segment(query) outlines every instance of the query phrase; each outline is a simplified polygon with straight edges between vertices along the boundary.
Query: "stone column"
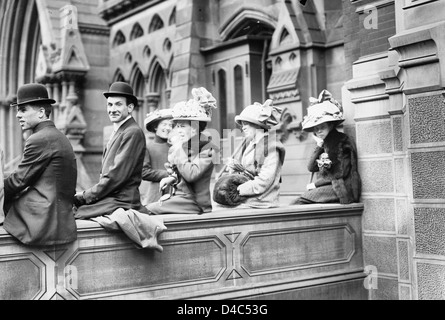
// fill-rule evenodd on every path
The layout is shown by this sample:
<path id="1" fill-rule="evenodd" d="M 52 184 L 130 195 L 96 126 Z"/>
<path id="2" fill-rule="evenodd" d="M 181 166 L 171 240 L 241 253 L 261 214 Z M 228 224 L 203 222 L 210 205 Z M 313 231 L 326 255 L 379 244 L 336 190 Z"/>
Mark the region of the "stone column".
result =
<path id="1" fill-rule="evenodd" d="M 147 109 L 148 113 L 151 112 L 155 111 L 158 107 L 160 99 L 160 93 L 150 92 L 146 94 L 146 102 L 148 110 Z"/>
<path id="2" fill-rule="evenodd" d="M 429 19 L 442 17 L 445 12 L 445 5 L 435 1 L 421 6 L 406 6 L 401 17 L 406 19 L 405 24 L 411 28 L 390 38 L 391 47 L 398 52 L 399 79 L 403 82 L 404 106 L 406 119 L 404 132 L 407 136 L 407 169 L 409 173 L 406 185 L 407 191 L 410 196 L 406 216 L 402 216 L 400 228 L 407 239 L 398 238 L 399 263 L 401 267 L 409 265 L 411 272 L 401 272 L 399 282 L 405 282 L 400 289 L 401 295 L 418 299 L 445 299 L 445 283 L 442 278 L 445 273 L 445 249 L 443 245 L 443 235 L 445 231 L 445 183 L 440 169 L 445 163 L 445 103 L 443 99 L 445 78 L 445 22 L 432 24 L 416 19 L 416 14 L 431 6 Z"/>

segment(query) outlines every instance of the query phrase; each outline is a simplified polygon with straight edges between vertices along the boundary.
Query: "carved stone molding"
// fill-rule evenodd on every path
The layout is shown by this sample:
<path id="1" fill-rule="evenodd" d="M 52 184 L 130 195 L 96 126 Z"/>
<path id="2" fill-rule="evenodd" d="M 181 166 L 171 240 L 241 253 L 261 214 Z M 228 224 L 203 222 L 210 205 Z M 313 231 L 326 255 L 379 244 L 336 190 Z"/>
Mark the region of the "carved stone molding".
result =
<path id="1" fill-rule="evenodd" d="M 405 31 L 404 33 L 398 34 L 388 39 L 392 48 L 399 53 L 398 66 L 404 69 L 406 76 L 403 91 L 406 94 L 411 94 L 437 90 L 442 89 L 445 78 L 445 64 L 440 62 L 440 53 L 445 51 L 445 41 L 443 35 L 445 32 L 445 23 L 438 23 L 433 25 L 429 25 Z"/>
<path id="2" fill-rule="evenodd" d="M 362 204 L 340 205 L 335 203 L 313 208 L 302 206 L 287 206 L 270 209 L 233 210 L 221 209 L 206 215 L 174 215 L 163 218 L 167 229 L 157 239 L 164 249 L 162 253 L 149 249 L 139 250 L 122 232 L 108 232 L 93 221 L 77 220 L 78 239 L 70 244 L 38 248 L 23 245 L 0 228 L 0 297 L 20 299 L 140 299 L 248 298 L 260 293 L 292 300 L 292 292 L 300 292 L 307 299 L 317 296 L 317 288 L 329 289 L 334 284 L 335 294 L 352 299 L 364 299 L 368 295 L 363 286 L 364 272 L 362 246 Z M 14 291 L 22 279 L 26 279 L 22 290 Z M 321 297 L 328 299 L 335 298 L 326 291 Z"/>

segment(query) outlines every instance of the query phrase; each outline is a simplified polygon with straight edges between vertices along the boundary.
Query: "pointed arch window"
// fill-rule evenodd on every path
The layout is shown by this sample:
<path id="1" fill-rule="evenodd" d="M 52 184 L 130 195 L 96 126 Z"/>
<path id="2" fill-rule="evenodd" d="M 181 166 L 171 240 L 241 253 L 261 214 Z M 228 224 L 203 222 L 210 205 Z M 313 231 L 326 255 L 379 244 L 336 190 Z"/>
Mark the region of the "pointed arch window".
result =
<path id="1" fill-rule="evenodd" d="M 235 89 L 234 87 L 235 95 L 235 113 L 239 115 L 242 111 L 244 107 L 244 92 L 243 73 L 243 69 L 240 65 L 236 65 L 234 69 L 234 83 Z"/>
<path id="2" fill-rule="evenodd" d="M 292 43 L 292 39 L 287 29 L 285 28 L 284 28 L 280 36 L 280 45 L 283 45 Z"/>
<path id="3" fill-rule="evenodd" d="M 143 127 L 144 116 L 146 113 L 144 102 L 145 92 L 145 80 L 143 75 L 139 68 L 136 64 L 132 72 L 131 81 L 131 85 L 134 91 L 134 95 L 138 98 L 138 106 L 135 110 L 134 114 L 136 122 L 142 127 Z"/>
<path id="4" fill-rule="evenodd" d="M 113 44 L 112 46 L 113 48 L 118 46 L 121 45 L 126 42 L 126 39 L 124 34 L 119 30 L 116 34 L 114 40 L 113 39 Z"/>
<path id="5" fill-rule="evenodd" d="M 143 50 L 143 54 L 144 58 L 149 59 L 151 55 L 151 50 L 149 46 L 147 46 L 149 45 L 145 46 Z"/>
<path id="6" fill-rule="evenodd" d="M 115 72 L 114 78 L 113 76 L 113 81 L 111 82 L 126 82 L 124 77 L 119 69 Z"/>
<path id="7" fill-rule="evenodd" d="M 150 24 L 149 29 L 149 33 L 151 33 L 158 30 L 163 28 L 164 27 L 164 23 L 158 14 L 155 14 Z"/>
<path id="8" fill-rule="evenodd" d="M 135 24 L 132 29 L 130 36 L 130 40 L 133 40 L 137 38 L 142 37 L 144 33 L 142 28 L 139 23 L 135 23 Z"/>
<path id="9" fill-rule="evenodd" d="M 219 70 L 217 74 L 218 82 L 218 88 L 219 106 L 220 124 L 219 122 L 220 128 L 220 132 L 223 132 L 224 129 L 229 129 L 227 125 L 227 86 L 226 71 L 222 69 L 220 70 Z"/>
<path id="10" fill-rule="evenodd" d="M 149 107 L 152 109 L 158 108 L 160 109 L 168 107 L 169 99 L 167 95 L 167 75 L 168 73 L 156 60 L 150 69 L 151 71 L 149 76 L 150 82 L 149 89 L 150 87 L 150 93 L 156 95 L 157 99 L 156 103 Z M 154 110 L 149 110 L 152 111 Z"/>
<path id="11" fill-rule="evenodd" d="M 176 7 L 175 7 L 172 12 L 169 19 L 169 26 L 177 24 L 176 23 Z"/>

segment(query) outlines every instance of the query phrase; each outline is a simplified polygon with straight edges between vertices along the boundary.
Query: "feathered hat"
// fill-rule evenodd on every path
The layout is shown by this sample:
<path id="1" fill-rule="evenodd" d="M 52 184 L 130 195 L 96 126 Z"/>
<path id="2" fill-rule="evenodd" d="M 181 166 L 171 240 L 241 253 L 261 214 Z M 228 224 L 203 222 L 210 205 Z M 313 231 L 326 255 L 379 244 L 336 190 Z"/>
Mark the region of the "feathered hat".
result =
<path id="1" fill-rule="evenodd" d="M 216 109 L 216 100 L 211 93 L 206 90 L 203 86 L 199 88 L 192 88 L 192 94 L 193 98 L 187 101 L 183 101 L 176 103 L 172 109 L 172 114 L 173 120 L 193 120 L 197 121 L 210 122 L 212 114 L 212 109 Z"/>
<path id="2" fill-rule="evenodd" d="M 273 105 L 273 101 L 271 99 L 267 99 L 263 104 L 256 102 L 253 104 L 246 107 L 240 114 L 235 117 L 235 122 L 239 125 L 241 125 L 241 121 L 246 121 L 258 125 L 264 129 L 268 130 L 279 123 L 282 113 L 282 109 Z"/>
<path id="3" fill-rule="evenodd" d="M 313 97 L 309 98 L 310 104 L 308 108 L 308 114 L 304 118 L 302 122 L 302 129 L 308 132 L 313 132 L 314 127 L 322 123 L 329 122 L 334 122 L 334 125 L 337 126 L 345 120 L 343 116 L 343 108 L 339 102 L 332 98 L 332 94 L 325 89 L 319 95 L 318 99 Z"/>

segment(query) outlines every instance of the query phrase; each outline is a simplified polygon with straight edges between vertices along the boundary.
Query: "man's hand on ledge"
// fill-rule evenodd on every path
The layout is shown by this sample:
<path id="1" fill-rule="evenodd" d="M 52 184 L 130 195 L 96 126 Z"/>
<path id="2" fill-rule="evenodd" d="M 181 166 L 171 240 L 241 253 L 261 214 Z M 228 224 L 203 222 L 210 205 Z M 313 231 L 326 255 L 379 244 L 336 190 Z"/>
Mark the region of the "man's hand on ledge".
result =
<path id="1" fill-rule="evenodd" d="M 74 200 L 73 202 L 74 206 L 78 208 L 79 207 L 86 204 L 86 202 L 83 196 L 83 192 L 79 192 L 74 195 Z"/>

